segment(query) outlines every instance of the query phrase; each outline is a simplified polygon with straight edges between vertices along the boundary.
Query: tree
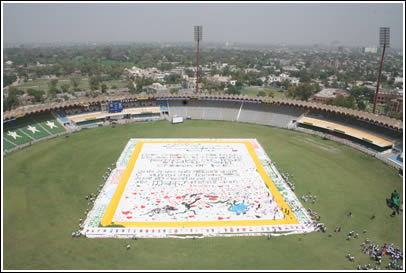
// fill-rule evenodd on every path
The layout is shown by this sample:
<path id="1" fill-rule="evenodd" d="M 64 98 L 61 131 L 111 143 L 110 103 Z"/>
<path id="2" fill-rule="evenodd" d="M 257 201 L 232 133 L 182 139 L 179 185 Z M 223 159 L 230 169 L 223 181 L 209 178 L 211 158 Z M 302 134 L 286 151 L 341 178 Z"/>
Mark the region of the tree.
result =
<path id="1" fill-rule="evenodd" d="M 306 83 L 310 82 L 311 79 L 309 74 L 306 70 L 302 70 L 299 72 L 300 82 L 302 83 Z"/>
<path id="2" fill-rule="evenodd" d="M 63 62 L 62 65 L 61 65 L 65 75 L 68 75 L 74 72 L 75 70 L 75 65 L 74 63 L 70 61 L 65 61 L 67 62 Z"/>
<path id="3" fill-rule="evenodd" d="M 329 104 L 343 107 L 350 108 L 355 108 L 355 101 L 356 103 L 355 97 L 351 96 L 345 97 L 342 95 L 340 95 L 333 99 L 330 100 L 326 103 Z"/>
<path id="4" fill-rule="evenodd" d="M 104 47 L 102 51 L 102 55 L 105 59 L 109 60 L 107 59 L 111 59 L 112 55 L 112 48 L 110 47 L 106 47 L 105 48 Z"/>
<path id="5" fill-rule="evenodd" d="M 107 89 L 107 86 L 104 82 L 101 86 L 101 92 L 104 93 L 105 93 Z"/>
<path id="6" fill-rule="evenodd" d="M 291 85 L 290 81 L 286 79 L 287 80 L 285 80 L 281 83 L 281 87 L 282 86 L 286 89 L 288 89 Z"/>
<path id="7" fill-rule="evenodd" d="M 49 89 L 56 89 L 58 83 L 58 79 L 53 79 L 49 81 L 48 84 Z"/>
<path id="8" fill-rule="evenodd" d="M 78 78 L 71 78 L 70 81 L 71 79 L 71 83 L 72 85 L 74 90 L 77 91 L 80 83 L 79 81 L 81 80 Z"/>
<path id="9" fill-rule="evenodd" d="M 164 78 L 166 83 L 171 84 L 176 84 L 181 82 L 181 75 L 174 73 L 173 73 L 169 75 Z"/>
<path id="10" fill-rule="evenodd" d="M 3 105 L 4 110 L 8 111 L 11 110 L 16 107 L 20 104 L 18 99 L 16 95 L 17 94 L 9 94 L 6 100 L 4 100 Z"/>
<path id="11" fill-rule="evenodd" d="M 16 81 L 17 78 L 15 74 L 4 74 L 3 79 L 4 83 L 4 87 L 9 85 Z"/>
<path id="12" fill-rule="evenodd" d="M 275 91 L 274 90 L 270 90 L 268 94 L 268 96 L 274 98 L 275 94 Z"/>
<path id="13" fill-rule="evenodd" d="M 178 94 L 179 90 L 174 88 L 172 88 L 171 90 L 170 88 L 170 93 L 173 94 Z"/>
<path id="14" fill-rule="evenodd" d="M 110 66 L 106 66 L 105 69 L 105 73 L 109 75 L 111 79 L 119 79 L 124 69 L 123 67 L 122 67 L 118 64 L 113 64 Z"/>
<path id="15" fill-rule="evenodd" d="M 36 90 L 31 88 L 27 90 L 27 94 L 30 96 L 33 96 L 35 101 L 38 102 L 42 102 L 44 100 L 43 97 L 43 95 L 46 93 L 42 90 Z"/>
<path id="16" fill-rule="evenodd" d="M 158 67 L 159 70 L 162 71 L 169 71 L 169 70 L 173 69 L 173 65 L 170 63 L 161 63 Z"/>
<path id="17" fill-rule="evenodd" d="M 137 85 L 137 90 L 134 86 L 133 82 L 131 81 L 129 81 L 127 85 L 128 90 L 129 88 L 129 93 L 134 94 L 137 92 L 141 92 L 142 90 L 142 86 L 140 89 L 138 83 Z"/>
<path id="18" fill-rule="evenodd" d="M 313 95 L 314 91 L 313 85 L 312 85 L 309 83 L 305 83 L 303 84 L 299 84 L 299 85 L 296 90 L 295 95 L 296 98 L 297 96 L 300 100 L 304 100 L 306 101 Z"/>
<path id="19" fill-rule="evenodd" d="M 347 96 L 349 97 L 346 97 L 344 107 L 355 109 L 356 104 L 356 100 L 355 97 L 351 96 Z"/>
<path id="20" fill-rule="evenodd" d="M 391 111 L 393 112 L 389 112 L 388 115 L 389 117 L 394 118 L 399 120 L 403 120 L 403 113 L 401 112 L 397 112 Z"/>
<path id="21" fill-rule="evenodd" d="M 71 84 L 66 83 L 61 85 L 61 89 L 63 93 L 67 93 L 69 91 L 70 85 Z"/>
<path id="22" fill-rule="evenodd" d="M 49 87 L 48 93 L 49 97 L 54 98 L 56 97 L 56 94 L 60 92 L 57 88 L 55 88 L 51 87 L 50 89 Z"/>
<path id="23" fill-rule="evenodd" d="M 290 86 L 287 91 L 286 94 L 287 97 L 290 98 L 294 98 L 296 97 L 296 93 L 297 87 L 295 86 Z"/>
<path id="24" fill-rule="evenodd" d="M 91 91 L 92 90 L 97 90 L 99 87 L 99 81 L 98 77 L 94 76 L 93 76 L 89 78 L 89 83 Z"/>
<path id="25" fill-rule="evenodd" d="M 321 91 L 321 87 L 320 87 L 319 83 L 316 83 L 312 86 L 314 86 L 314 90 L 316 94 L 317 93 Z"/>
<path id="26" fill-rule="evenodd" d="M 366 109 L 366 105 L 363 100 L 360 100 L 357 102 L 357 106 L 359 110 L 365 110 Z"/>
<path id="27" fill-rule="evenodd" d="M 194 72 L 193 70 L 187 69 L 184 71 L 187 76 L 191 78 L 193 78 L 195 73 Z"/>
<path id="28" fill-rule="evenodd" d="M 230 84 L 227 86 L 227 90 L 225 92 L 226 94 L 230 94 L 239 95 L 241 93 L 241 89 L 236 87 L 237 86 L 233 86 L 232 84 Z"/>
<path id="29" fill-rule="evenodd" d="M 21 90 L 14 86 L 10 86 L 8 89 L 8 93 L 9 97 L 10 95 L 14 96 L 12 95 L 18 96 L 23 95 L 25 92 L 22 90 Z"/>
<path id="30" fill-rule="evenodd" d="M 238 89 L 242 89 L 243 85 L 242 81 L 236 81 L 235 87 Z"/>
<path id="31" fill-rule="evenodd" d="M 262 97 L 266 96 L 266 93 L 263 91 L 259 91 L 257 94 L 257 96 Z"/>
<path id="32" fill-rule="evenodd" d="M 396 96 L 396 95 L 392 93 L 387 96 L 386 95 L 385 101 L 384 112 L 387 116 L 391 110 L 392 106 L 391 105 L 391 100 L 397 97 Z"/>
<path id="33" fill-rule="evenodd" d="M 258 79 L 253 79 L 249 80 L 249 85 L 256 86 L 262 86 L 263 84 L 262 80 Z"/>
<path id="34" fill-rule="evenodd" d="M 90 75 L 91 73 L 91 71 L 92 67 L 90 63 L 84 62 L 85 63 L 81 63 L 80 68 L 81 74 L 84 75 Z"/>
<path id="35" fill-rule="evenodd" d="M 49 86 L 48 93 L 51 97 L 56 97 L 56 94 L 61 92 L 57 89 L 58 79 L 52 79 L 52 80 L 48 82 L 48 88 Z"/>

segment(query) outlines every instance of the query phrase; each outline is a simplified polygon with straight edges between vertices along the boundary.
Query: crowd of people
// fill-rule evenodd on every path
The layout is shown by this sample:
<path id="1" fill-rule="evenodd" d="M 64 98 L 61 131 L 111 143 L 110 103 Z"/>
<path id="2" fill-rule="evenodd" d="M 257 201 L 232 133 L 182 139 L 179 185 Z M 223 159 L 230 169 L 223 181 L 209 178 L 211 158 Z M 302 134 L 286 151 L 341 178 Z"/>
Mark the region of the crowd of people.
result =
<path id="1" fill-rule="evenodd" d="M 89 193 L 89 194 L 85 196 L 85 198 L 88 202 L 87 204 L 87 208 L 84 214 L 87 215 L 91 209 L 91 204 L 95 202 L 97 197 L 101 192 L 105 183 L 106 183 L 111 173 L 115 167 L 117 163 L 112 163 L 112 167 L 111 168 L 107 168 L 105 175 L 103 175 L 103 179 L 104 183 L 100 184 L 97 188 L 97 189 L 96 193 Z M 79 230 L 72 232 L 72 237 L 80 237 L 82 233 L 81 232 L 84 228 L 84 222 L 82 218 L 80 218 L 79 221 Z"/>
<path id="2" fill-rule="evenodd" d="M 388 269 L 403 270 L 403 267 L 400 261 L 403 260 L 403 253 L 397 245 L 395 248 L 392 242 L 389 246 L 386 242 L 381 248 L 379 245 L 372 242 L 367 238 L 362 244 L 363 249 L 362 252 L 367 255 L 369 255 L 371 259 L 375 261 L 378 271 L 382 262 L 382 258 L 386 255 L 389 255 L 389 257 L 392 261 L 387 264 L 386 268 Z M 362 267 L 364 269 L 370 269 L 372 268 L 370 264 L 367 264 Z M 358 265 L 357 269 L 361 269 L 361 265 Z"/>

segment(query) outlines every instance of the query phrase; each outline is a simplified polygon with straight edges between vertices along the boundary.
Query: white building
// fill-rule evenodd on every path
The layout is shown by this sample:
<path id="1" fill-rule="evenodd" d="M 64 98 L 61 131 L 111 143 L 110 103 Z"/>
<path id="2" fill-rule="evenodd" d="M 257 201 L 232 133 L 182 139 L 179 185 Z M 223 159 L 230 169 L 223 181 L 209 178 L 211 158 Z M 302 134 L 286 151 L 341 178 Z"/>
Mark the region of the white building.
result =
<path id="1" fill-rule="evenodd" d="M 210 80 L 217 83 L 222 83 L 227 84 L 231 78 L 231 76 L 225 77 L 227 76 L 221 76 L 218 74 L 217 74 L 212 77 L 208 79 Z"/>
<path id="2" fill-rule="evenodd" d="M 371 47 L 365 47 L 364 49 L 364 53 L 372 53 L 376 54 L 377 52 L 377 47 L 369 46 Z"/>
<path id="3" fill-rule="evenodd" d="M 289 77 L 288 80 L 289 80 L 291 84 L 295 85 L 299 85 L 299 79 L 295 77 Z"/>
<path id="4" fill-rule="evenodd" d="M 274 82 L 281 82 L 281 80 L 280 76 L 272 75 L 271 74 L 268 78 L 268 83 L 270 84 Z"/>
<path id="5" fill-rule="evenodd" d="M 289 75 L 285 73 L 282 73 L 278 76 L 280 77 L 280 81 L 283 81 L 288 79 L 289 77 Z"/>
<path id="6" fill-rule="evenodd" d="M 298 69 L 294 66 L 285 66 L 284 65 L 283 70 L 288 71 L 299 71 L 299 69 Z"/>
<path id="7" fill-rule="evenodd" d="M 228 83 L 234 86 L 236 85 L 236 80 L 230 80 Z"/>
<path id="8" fill-rule="evenodd" d="M 403 77 L 395 77 L 394 81 L 395 85 L 397 83 L 403 83 Z"/>

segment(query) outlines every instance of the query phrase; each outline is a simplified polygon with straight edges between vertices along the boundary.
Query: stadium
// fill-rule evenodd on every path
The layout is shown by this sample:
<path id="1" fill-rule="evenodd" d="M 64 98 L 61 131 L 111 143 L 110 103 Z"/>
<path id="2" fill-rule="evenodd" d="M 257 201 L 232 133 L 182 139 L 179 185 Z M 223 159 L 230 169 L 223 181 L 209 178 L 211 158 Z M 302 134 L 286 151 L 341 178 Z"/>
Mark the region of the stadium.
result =
<path id="1" fill-rule="evenodd" d="M 366 240 L 380 246 L 393 243 L 393 247 L 403 249 L 403 212 L 394 216 L 385 201 L 394 189 L 403 194 L 403 122 L 385 117 L 343 108 L 300 101 L 259 97 L 194 94 L 196 95 L 102 96 L 96 98 L 45 105 L 32 105 L 3 113 L 4 201 L 4 269 L 248 269 L 287 270 L 302 269 L 353 270 L 360 264 L 377 265 L 363 250 Z M 242 225 L 241 232 L 235 232 L 235 223 L 210 230 L 208 225 L 192 225 L 171 215 L 167 208 L 156 221 L 171 221 L 174 230 L 157 235 L 157 229 L 147 235 L 127 228 L 140 228 L 132 221 L 124 225 L 122 219 L 132 217 L 140 219 L 151 229 L 149 214 L 135 214 L 137 210 L 130 212 L 128 208 L 142 203 L 138 198 L 132 203 L 118 203 L 122 193 L 115 199 L 111 184 L 119 189 L 131 184 L 130 162 L 147 172 L 155 168 L 152 160 L 136 165 L 140 162 L 135 151 L 138 143 L 145 145 L 152 142 L 164 142 L 158 147 L 150 147 L 149 153 L 168 150 L 208 149 L 208 154 L 220 153 L 211 163 L 222 157 L 226 162 L 238 157 L 231 152 L 238 151 L 252 156 L 252 162 L 262 162 L 252 167 L 253 174 L 241 170 L 242 180 L 226 190 L 236 195 L 238 202 L 227 203 L 230 210 L 236 209 L 256 193 L 246 197 L 248 190 L 235 192 L 241 183 L 251 183 L 250 178 L 260 173 L 267 186 L 274 185 L 278 190 L 269 189 L 272 195 L 284 202 L 296 201 L 296 210 L 289 204 L 290 218 L 301 213 L 305 215 L 301 224 L 307 232 L 293 232 L 271 222 L 261 225 L 251 223 L 266 218 L 267 212 L 253 214 L 249 209 L 236 216 L 221 209 L 198 213 L 188 211 L 188 216 L 211 222 L 229 217 L 233 220 L 252 222 Z M 214 208 L 217 201 L 217 191 L 189 201 L 188 210 L 193 203 L 206 198 L 211 201 L 197 205 Z M 107 216 L 110 199 L 117 203 L 110 211 L 123 211 L 125 216 Z M 206 142 L 223 143 L 231 153 L 220 152 L 223 148 L 219 145 L 212 149 Z M 384 268 L 394 260 L 385 255 L 380 266 Z M 164 195 L 169 192 L 161 183 L 153 186 Z M 139 159 L 148 158 L 147 150 L 143 151 L 139 145 Z M 186 194 L 187 189 L 179 188 L 172 196 Z M 232 167 L 243 170 L 251 161 Z M 282 209 L 277 217 L 289 219 Z M 163 160 L 159 153 L 153 160 Z M 185 155 L 178 155 L 179 160 L 189 157 Z M 139 172 L 134 184 L 140 183 Z M 198 142 L 186 147 L 185 142 Z M 239 149 L 247 144 L 247 152 Z M 155 193 L 147 192 L 145 199 Z M 205 158 L 196 161 L 205 164 Z M 292 226 L 293 231 L 301 227 Z M 403 258 L 397 262 L 403 265 Z"/>

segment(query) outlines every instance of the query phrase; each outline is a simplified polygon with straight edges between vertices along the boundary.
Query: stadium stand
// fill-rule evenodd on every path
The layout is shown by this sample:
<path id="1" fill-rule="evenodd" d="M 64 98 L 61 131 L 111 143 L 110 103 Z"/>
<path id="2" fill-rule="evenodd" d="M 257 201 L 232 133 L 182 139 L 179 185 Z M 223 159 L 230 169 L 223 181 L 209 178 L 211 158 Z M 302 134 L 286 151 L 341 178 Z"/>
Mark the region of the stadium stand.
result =
<path id="1" fill-rule="evenodd" d="M 192 99 L 192 100 L 183 101 L 179 100 L 168 100 L 169 110 L 171 117 L 177 116 L 188 117 L 195 119 L 216 120 L 235 121 L 268 125 L 287 128 L 291 121 L 296 119 L 304 113 L 304 109 L 279 105 L 254 103 L 252 102 L 243 102 L 228 100 L 206 100 L 202 99 L 196 100 Z"/>
<path id="2" fill-rule="evenodd" d="M 54 118 L 50 112 L 46 113 L 41 113 L 34 116 L 33 119 L 39 123 L 45 130 L 52 134 L 55 134 L 60 133 L 65 131 L 64 127 Z"/>
<path id="3" fill-rule="evenodd" d="M 351 109 L 302 101 L 277 99 L 266 97 L 257 97 L 222 95 L 192 94 L 194 95 L 148 95 L 144 97 L 137 95 L 103 96 L 59 103 L 52 103 L 48 105 L 28 105 L 3 113 L 4 124 L 3 137 L 3 150 L 14 150 L 32 143 L 64 133 L 78 130 L 82 127 L 98 125 L 106 125 L 113 120 L 124 123 L 162 119 L 172 120 L 173 117 L 182 117 L 186 119 L 218 120 L 243 122 L 267 125 L 297 130 L 311 134 L 315 134 L 353 147 L 378 158 L 390 164 L 398 164 L 402 159 L 403 150 L 396 149 L 397 145 L 403 141 L 403 122 L 384 116 L 376 115 Z M 348 131 L 360 130 L 364 134 L 373 135 L 366 140 L 361 137 L 355 137 L 332 130 L 322 130 L 323 128 L 298 122 L 303 117 L 312 118 L 346 127 Z M 107 113 L 107 104 L 114 101 L 123 102 L 123 112 Z M 389 146 L 381 147 L 370 142 L 371 138 L 381 138 L 393 143 L 393 150 Z"/>
<path id="4" fill-rule="evenodd" d="M 61 124 L 54 118 L 50 112 L 43 113 L 37 114 L 21 117 L 9 122 L 4 123 L 3 128 L 3 138 L 4 150 L 9 150 L 15 147 L 15 145 L 21 145 L 29 143 L 35 140 L 37 140 L 59 133 L 66 131 Z"/>
<path id="5" fill-rule="evenodd" d="M 160 107 L 161 111 L 164 112 L 168 112 L 168 108 L 167 101 L 165 100 L 158 100 L 157 102 Z"/>
<path id="6" fill-rule="evenodd" d="M 62 121 L 60 122 L 67 123 L 70 121 L 66 118 L 66 115 L 63 110 L 58 110 L 60 111 L 55 111 L 55 113 L 57 117 L 58 118 Z"/>
<path id="7" fill-rule="evenodd" d="M 258 123 L 257 117 L 257 113 L 258 113 L 262 110 L 258 109 L 263 105 L 259 105 L 252 103 L 242 103 L 242 106 L 240 114 L 238 118 L 238 121 L 241 122 L 254 123 Z M 264 122 L 265 122 L 265 120 L 261 121 Z"/>
<path id="8" fill-rule="evenodd" d="M 40 126 L 29 116 L 24 116 L 15 120 L 11 122 L 5 123 L 3 126 L 3 134 L 4 138 L 8 140 L 17 145 L 21 145 L 29 142 L 36 139 L 49 135 L 49 133 L 47 132 Z M 31 132 L 30 128 L 35 128 Z"/>
<path id="9" fill-rule="evenodd" d="M 168 100 L 169 110 L 170 115 L 171 119 L 175 116 L 179 116 L 184 117 L 188 116 L 186 104 L 188 103 L 188 100 Z"/>
<path id="10" fill-rule="evenodd" d="M 382 150 L 390 148 L 393 146 L 393 142 L 362 130 L 357 129 L 337 123 L 318 119 L 306 117 L 302 117 L 302 118 L 298 120 L 299 125 L 303 127 L 317 130 L 339 136 L 344 135 L 343 137 L 347 138 L 351 140 L 352 138 L 357 139 L 361 143 L 366 142 L 367 146 L 373 147 L 378 150 Z"/>
<path id="11" fill-rule="evenodd" d="M 388 127 L 383 126 L 376 123 L 365 121 L 361 119 L 348 116 L 340 115 L 333 113 L 312 110 L 305 116 L 312 118 L 315 118 L 321 120 L 333 122 L 342 125 L 346 126 L 366 132 L 395 142 L 401 137 L 403 131 L 392 129 Z"/>
<path id="12" fill-rule="evenodd" d="M 288 128 L 289 124 L 294 120 L 297 120 L 305 111 L 304 109 L 296 107 L 292 107 L 284 105 L 273 105 L 272 109 L 273 113 L 270 125 L 278 127 Z"/>
<path id="13" fill-rule="evenodd" d="M 4 150 L 9 150 L 15 147 L 17 145 L 15 145 L 8 141 L 7 140 L 6 138 L 3 138 L 3 144 Z"/>

